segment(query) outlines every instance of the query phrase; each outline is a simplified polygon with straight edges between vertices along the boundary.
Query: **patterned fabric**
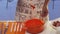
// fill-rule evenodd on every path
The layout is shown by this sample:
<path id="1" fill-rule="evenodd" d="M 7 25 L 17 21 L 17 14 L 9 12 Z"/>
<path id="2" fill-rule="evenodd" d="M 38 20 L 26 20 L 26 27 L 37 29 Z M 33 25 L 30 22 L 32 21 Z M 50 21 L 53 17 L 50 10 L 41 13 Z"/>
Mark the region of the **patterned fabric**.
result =
<path id="1" fill-rule="evenodd" d="M 45 21 L 49 20 L 48 19 L 48 16 L 43 17 L 42 18 L 41 13 L 44 14 L 42 13 L 46 14 L 46 10 L 44 13 L 43 8 L 43 7 L 45 3 L 45 0 L 18 0 L 17 7 L 16 6 L 16 11 L 15 20 L 22 22 L 24 22 L 31 19 L 38 18 L 36 19 L 41 19 Z M 47 10 L 47 7 L 46 8 Z M 44 7 L 44 9 L 45 9 L 45 8 Z"/>

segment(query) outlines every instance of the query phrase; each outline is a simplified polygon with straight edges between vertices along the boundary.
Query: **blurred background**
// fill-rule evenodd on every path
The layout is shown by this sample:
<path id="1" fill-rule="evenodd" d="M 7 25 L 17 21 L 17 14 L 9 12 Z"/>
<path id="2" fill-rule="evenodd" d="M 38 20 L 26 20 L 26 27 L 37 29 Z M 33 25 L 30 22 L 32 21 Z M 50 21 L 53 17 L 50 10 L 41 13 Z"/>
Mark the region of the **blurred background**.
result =
<path id="1" fill-rule="evenodd" d="M 5 0 L 0 0 L 0 20 L 14 20 L 15 16 L 16 9 L 17 1 L 19 0 L 13 0 L 9 1 Z M 49 13 L 49 19 L 52 20 L 60 17 L 60 3 L 59 5 L 60 1 L 59 0 L 55 0 L 54 3 L 54 9 L 53 6 L 53 0 L 50 0 L 48 7 Z"/>

